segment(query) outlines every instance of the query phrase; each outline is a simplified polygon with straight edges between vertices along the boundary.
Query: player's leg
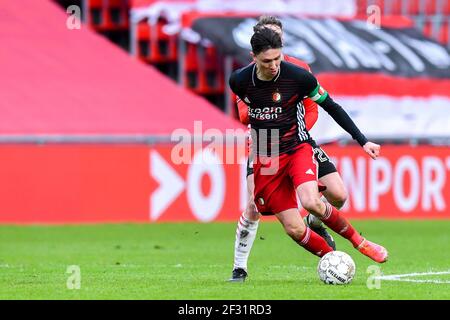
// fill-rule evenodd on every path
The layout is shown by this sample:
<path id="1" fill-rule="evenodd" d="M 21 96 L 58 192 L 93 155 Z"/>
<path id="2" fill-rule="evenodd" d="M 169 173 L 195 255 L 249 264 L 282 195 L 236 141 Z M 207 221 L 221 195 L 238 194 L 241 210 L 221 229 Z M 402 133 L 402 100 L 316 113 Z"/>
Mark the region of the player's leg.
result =
<path id="1" fill-rule="evenodd" d="M 247 176 L 248 203 L 246 209 L 240 217 L 237 225 L 235 242 L 234 257 L 234 263 L 232 275 L 230 281 L 244 281 L 248 274 L 247 267 L 248 260 L 252 246 L 256 237 L 260 216 L 256 209 L 253 195 L 254 187 L 253 174 Z"/>
<path id="2" fill-rule="evenodd" d="M 331 229 L 351 242 L 353 246 L 361 252 L 375 261 L 381 263 L 387 261 L 387 251 L 383 247 L 368 241 L 363 238 L 339 211 L 328 203 L 324 203 L 320 198 L 317 189 L 317 182 L 313 181 L 308 181 L 298 186 L 297 190 L 302 206 L 311 213 L 318 217 Z"/>
<path id="3" fill-rule="evenodd" d="M 321 256 L 333 250 L 326 241 L 304 224 L 298 209 L 297 195 L 290 176 L 288 172 L 291 165 L 291 154 L 284 154 L 277 157 L 266 158 L 262 162 L 260 157 L 254 165 L 254 181 L 255 185 L 254 196 L 254 202 L 257 207 L 257 211 L 263 214 L 275 214 L 278 219 L 282 224 L 286 232 L 295 242 L 316 255 Z"/>
<path id="4" fill-rule="evenodd" d="M 319 182 L 326 186 L 326 190 L 322 192 L 323 195 L 329 203 L 337 209 L 341 209 L 345 203 L 348 197 L 348 194 L 344 184 L 338 172 L 333 172 L 319 178 Z"/>
<path id="5" fill-rule="evenodd" d="M 320 183 L 326 186 L 326 189 L 322 193 L 328 202 L 333 206 L 338 209 L 342 208 L 346 201 L 348 196 L 347 191 L 343 182 L 335 166 L 329 157 L 323 149 L 319 146 L 313 142 L 312 146 L 313 144 L 315 158 L 318 164 L 318 178 Z"/>
<path id="6" fill-rule="evenodd" d="M 275 174 L 271 175 L 264 175 L 260 169 L 255 169 L 255 202 L 258 212 L 265 213 L 274 213 L 283 226 L 285 231 L 295 242 L 303 247 L 310 252 L 318 256 L 322 256 L 328 252 L 333 250 L 322 237 L 305 225 L 298 210 L 297 194 L 289 174 L 289 169 L 292 163 L 292 155 L 285 154 L 280 156 L 276 159 L 272 159 L 270 165 L 278 168 Z"/>
<path id="7" fill-rule="evenodd" d="M 277 219 L 281 222 L 286 233 L 298 244 L 303 247 L 308 251 L 320 257 L 333 250 L 321 236 L 305 225 L 299 213 L 297 208 L 293 208 L 282 211 L 276 214 Z"/>
<path id="8" fill-rule="evenodd" d="M 318 174 L 319 182 L 327 188 L 321 193 L 330 204 L 339 209 L 343 206 L 347 198 L 347 192 L 343 182 L 338 173 L 336 168 L 324 150 L 313 141 L 312 144 L 316 161 L 318 164 Z M 328 244 L 336 250 L 336 246 L 333 237 L 328 232 L 320 219 L 309 213 L 304 219 L 306 224 L 316 232 L 327 240 Z"/>
<path id="9" fill-rule="evenodd" d="M 368 256 L 375 261 L 380 262 L 385 262 L 387 258 L 387 253 L 386 249 L 378 245 L 372 243 L 364 239 L 345 218 L 338 210 L 328 203 L 324 203 L 320 198 L 317 181 L 312 179 L 311 170 L 315 178 L 317 168 L 314 162 L 313 152 L 311 147 L 305 144 L 293 154 L 293 159 L 289 173 L 296 188 L 298 196 L 302 206 L 309 212 L 320 218 L 329 228 L 348 240 L 362 253 Z"/>
<path id="10" fill-rule="evenodd" d="M 247 266 L 248 260 L 253 243 L 256 237 L 260 216 L 256 209 L 254 201 L 254 177 L 252 164 L 249 158 L 247 165 L 247 196 L 248 202 L 245 210 L 241 215 L 237 224 L 234 253 L 234 264 L 231 278 L 229 280 L 233 282 L 244 282 L 248 274 L 248 270 Z"/>

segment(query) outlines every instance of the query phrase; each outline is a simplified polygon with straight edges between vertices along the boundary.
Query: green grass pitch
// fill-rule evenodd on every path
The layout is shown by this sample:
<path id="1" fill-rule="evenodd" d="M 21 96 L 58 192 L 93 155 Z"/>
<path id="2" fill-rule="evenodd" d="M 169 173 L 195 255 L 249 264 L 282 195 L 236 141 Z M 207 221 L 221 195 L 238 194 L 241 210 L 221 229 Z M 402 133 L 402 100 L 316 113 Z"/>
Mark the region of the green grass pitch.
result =
<path id="1" fill-rule="evenodd" d="M 141 299 L 160 300 L 217 299 L 230 300 L 251 299 L 288 300 L 317 299 L 450 299 L 450 221 L 390 221 L 384 220 L 370 221 L 354 220 L 353 224 L 364 236 L 387 247 L 390 253 L 390 261 L 380 266 L 382 275 L 395 275 L 417 273 L 444 272 L 448 273 L 402 277 L 403 281 L 381 281 L 378 288 L 369 289 L 367 283 L 375 285 L 367 268 L 375 263 L 352 248 L 348 242 L 334 234 L 339 249 L 348 253 L 354 258 L 357 269 L 355 278 L 351 284 L 343 286 L 325 285 L 319 281 L 316 271 L 318 259 L 294 243 L 283 231 L 280 224 L 262 220 L 249 262 L 249 279 L 244 283 L 230 283 L 226 281 L 231 274 L 236 223 L 223 223 L 125 224 L 74 226 L 0 226 L 0 299 Z M 80 289 L 69 289 L 73 276 L 69 266 L 78 266 L 80 271 Z"/>

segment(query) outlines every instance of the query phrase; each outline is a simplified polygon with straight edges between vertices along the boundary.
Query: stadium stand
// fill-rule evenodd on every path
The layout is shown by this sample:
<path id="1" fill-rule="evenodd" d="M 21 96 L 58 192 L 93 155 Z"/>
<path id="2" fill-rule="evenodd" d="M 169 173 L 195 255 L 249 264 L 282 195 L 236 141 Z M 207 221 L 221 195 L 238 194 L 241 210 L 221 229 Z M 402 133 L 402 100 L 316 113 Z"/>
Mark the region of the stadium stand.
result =
<path id="1" fill-rule="evenodd" d="M 9 2 L 2 4 L 2 20 L 0 21 L 3 45 L 0 62 L 0 85 L 4 94 L 0 103 L 2 114 L 0 121 L 0 131 L 1 135 L 20 135 L 43 134 L 55 135 L 64 134 L 90 135 L 103 134 L 119 135 L 123 134 L 170 135 L 172 131 L 196 120 L 202 119 L 204 128 L 239 128 L 240 124 L 222 113 L 204 99 L 184 90 L 153 68 L 133 59 L 125 52 L 87 28 L 79 30 L 68 30 L 66 26 L 67 15 L 55 4 L 49 1 L 39 2 L 28 0 L 26 7 L 23 3 Z M 33 37 L 28 36 L 33 29 Z M 39 10 L 40 15 L 34 14 Z"/>
<path id="2" fill-rule="evenodd" d="M 128 30 L 129 26 L 129 0 L 83 0 L 85 10 L 84 15 L 86 18 L 86 23 L 96 30 L 101 31 Z"/>
<path id="3" fill-rule="evenodd" d="M 0 85 L 2 96 L 0 103 L 0 173 L 1 223 L 51 223 L 189 221 L 233 221 L 246 204 L 245 163 L 234 161 L 234 146 L 226 148 L 233 156 L 233 163 L 209 164 L 199 162 L 176 162 L 173 158 L 173 144 L 167 143 L 174 130 L 186 128 L 185 135 L 190 135 L 196 120 L 202 120 L 202 130 L 217 129 L 221 134 L 228 129 L 243 129 L 230 105 L 234 103 L 235 97 L 229 93 L 226 81 L 231 71 L 249 62 L 248 49 L 236 44 L 234 30 L 242 43 L 247 43 L 258 12 L 247 12 L 248 7 L 230 11 L 231 4 L 240 5 L 245 1 L 212 1 L 222 10 L 193 10 L 198 1 L 143 1 L 114 2 L 115 13 L 110 10 L 113 2 L 78 2 L 87 15 L 96 15 L 99 28 L 88 23 L 93 20 L 85 16 L 81 29 L 69 29 L 67 23 L 71 18 L 64 8 L 71 1 L 61 0 L 64 10 L 53 1 L 3 1 L 1 5 L 0 35 L 2 39 Z M 351 144 L 351 139 L 322 111 L 311 134 L 330 150 L 349 189 L 349 218 L 448 217 L 448 154 L 450 119 L 448 108 L 450 97 L 449 51 L 431 38 L 437 37 L 443 42 L 448 36 L 448 17 L 440 2 L 426 10 L 422 2 L 378 2 L 389 12 L 410 10 L 409 18 L 386 13 L 382 18 L 383 29 L 369 31 L 364 20 L 357 21 L 354 16 L 362 12 L 356 0 L 328 1 L 326 16 L 306 16 L 296 12 L 284 17 L 285 28 L 291 39 L 286 39 L 285 49 L 304 54 L 307 47 L 317 58 L 310 63 L 321 83 L 346 110 L 368 137 L 383 144 L 383 160 L 371 163 L 357 146 L 342 148 L 342 144 Z M 127 5 L 129 9 L 130 54 L 94 32 L 119 32 L 120 10 Z M 156 69 L 172 63 L 178 67 L 178 85 Z M 313 34 L 326 45 L 323 49 L 335 55 L 321 54 L 306 38 Z M 209 95 L 224 96 L 224 114 L 205 99 Z M 427 28 L 428 39 L 412 27 Z M 196 159 L 203 155 L 201 148 L 190 155 Z M 330 18 L 340 12 L 346 12 L 344 19 Z M 304 0 L 278 2 L 293 5 Z M 245 160 L 245 154 L 241 153 L 238 160 Z M 213 160 L 215 153 L 205 152 Z M 167 10 L 168 3 L 176 10 Z"/>
<path id="4" fill-rule="evenodd" d="M 239 4 L 227 3 L 218 4 L 215 2 L 208 7 L 204 5 L 205 1 L 142 1 L 130 1 L 131 10 L 129 14 L 140 18 L 136 24 L 138 31 L 131 31 L 132 43 L 131 51 L 140 58 L 152 64 L 173 64 L 178 58 L 178 82 L 187 88 L 203 96 L 229 94 L 224 92 L 221 83 L 221 77 L 226 74 L 225 57 L 213 57 L 218 62 L 215 67 L 211 64 L 207 72 L 203 63 L 199 63 L 199 57 L 206 52 L 214 54 L 217 50 L 210 43 L 206 46 L 190 34 L 190 28 L 194 20 L 201 15 L 214 15 L 214 5 L 217 14 L 224 16 L 234 15 L 248 10 L 250 1 L 243 1 Z M 445 45 L 450 46 L 448 29 L 450 9 L 449 1 L 439 0 L 352 0 L 338 3 L 343 6 L 329 9 L 320 15 L 334 16 L 351 15 L 363 18 L 368 16 L 367 8 L 373 4 L 379 7 L 384 20 L 390 17 L 404 16 L 415 22 L 415 26 L 427 36 Z M 272 7 L 268 2 L 267 6 L 273 8 L 274 12 L 279 9 L 278 14 L 288 13 L 309 14 L 314 6 L 307 9 L 296 6 L 294 2 L 284 1 L 291 11 L 283 12 L 282 1 L 273 0 Z M 218 106 L 230 114 L 234 114 L 228 110 L 234 110 L 226 103 L 232 99 L 227 96 L 223 105 Z M 259 9 L 245 13 L 250 16 L 262 13 Z M 135 22 L 132 21 L 130 28 L 133 30 Z M 201 81 L 208 78 L 210 81 Z M 222 12 L 217 8 L 223 8 Z"/>

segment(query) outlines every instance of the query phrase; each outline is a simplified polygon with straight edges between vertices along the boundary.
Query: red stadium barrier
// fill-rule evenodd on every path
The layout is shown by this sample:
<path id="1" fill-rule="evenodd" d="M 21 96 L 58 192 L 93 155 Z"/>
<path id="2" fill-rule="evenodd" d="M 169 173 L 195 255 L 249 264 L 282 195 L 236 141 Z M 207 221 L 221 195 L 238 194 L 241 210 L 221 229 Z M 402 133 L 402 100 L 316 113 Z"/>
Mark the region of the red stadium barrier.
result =
<path id="1" fill-rule="evenodd" d="M 176 164 L 171 160 L 172 146 L 120 145 L 0 145 L 0 200 L 0 223 L 72 223 L 186 221 L 233 221 L 237 219 L 246 202 L 245 164 Z M 413 148 L 401 146 L 383 146 L 381 158 L 372 162 L 358 146 L 345 147 L 329 146 L 324 148 L 330 156 L 334 156 L 338 167 L 350 193 L 349 201 L 344 211 L 349 218 L 398 218 L 402 219 L 421 218 L 450 218 L 450 148 L 423 146 Z M 201 159 L 201 153 L 195 153 L 196 158 Z"/>

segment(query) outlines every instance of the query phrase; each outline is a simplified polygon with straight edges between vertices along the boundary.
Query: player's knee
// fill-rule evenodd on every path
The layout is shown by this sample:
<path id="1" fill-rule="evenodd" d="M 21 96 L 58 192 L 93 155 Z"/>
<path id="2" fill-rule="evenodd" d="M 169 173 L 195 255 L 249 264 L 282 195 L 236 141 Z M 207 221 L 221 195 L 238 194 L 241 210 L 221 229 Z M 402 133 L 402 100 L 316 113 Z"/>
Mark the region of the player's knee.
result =
<path id="1" fill-rule="evenodd" d="M 260 219 L 260 214 L 257 210 L 256 206 L 253 201 L 249 201 L 246 208 L 246 216 L 249 220 L 254 221 L 256 221 Z"/>
<path id="2" fill-rule="evenodd" d="M 290 225 L 284 225 L 285 231 L 294 241 L 296 241 L 301 238 L 304 233 L 306 230 L 306 228 L 304 224 L 298 224 L 294 225 L 288 224 Z"/>
<path id="3" fill-rule="evenodd" d="M 307 197 L 302 199 L 301 203 L 304 209 L 316 215 L 321 215 L 319 214 L 323 211 L 322 208 L 324 204 L 323 203 L 320 199 L 321 198 L 313 196 L 311 197 Z"/>
<path id="4" fill-rule="evenodd" d="M 347 192 L 344 190 L 337 192 L 330 196 L 330 199 L 327 199 L 330 204 L 339 209 L 343 207 L 343 206 L 347 200 L 348 196 Z"/>

